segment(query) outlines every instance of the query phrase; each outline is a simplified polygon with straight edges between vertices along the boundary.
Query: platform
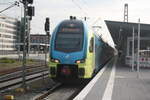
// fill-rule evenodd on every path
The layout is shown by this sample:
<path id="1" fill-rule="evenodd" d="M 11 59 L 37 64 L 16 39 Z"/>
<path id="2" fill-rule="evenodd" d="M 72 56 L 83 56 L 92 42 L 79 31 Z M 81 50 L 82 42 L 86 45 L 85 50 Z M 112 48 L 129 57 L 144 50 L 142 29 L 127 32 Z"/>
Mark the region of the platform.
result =
<path id="1" fill-rule="evenodd" d="M 139 77 L 136 71 L 131 71 L 131 67 L 129 67 L 121 64 L 120 65 L 118 61 L 116 64 L 107 65 L 105 71 L 101 71 L 97 74 L 101 73 L 101 75 L 96 75 L 97 79 L 95 78 L 75 97 L 74 100 L 150 100 L 150 68 L 140 68 L 140 72 Z"/>

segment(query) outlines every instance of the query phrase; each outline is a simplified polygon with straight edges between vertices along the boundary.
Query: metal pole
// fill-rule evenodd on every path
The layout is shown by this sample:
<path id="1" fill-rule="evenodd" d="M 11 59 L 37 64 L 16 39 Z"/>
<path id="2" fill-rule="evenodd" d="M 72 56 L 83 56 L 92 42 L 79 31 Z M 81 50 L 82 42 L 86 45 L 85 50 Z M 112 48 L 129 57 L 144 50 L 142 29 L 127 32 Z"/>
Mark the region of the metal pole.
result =
<path id="1" fill-rule="evenodd" d="M 45 66 L 47 66 L 47 46 L 46 43 L 47 45 L 47 40 L 46 38 L 45 40 Z M 47 38 L 47 34 L 46 37 Z"/>
<path id="2" fill-rule="evenodd" d="M 26 44 L 27 36 L 27 32 L 26 27 L 27 29 L 26 24 L 27 24 L 26 21 L 27 23 L 26 18 L 27 12 L 26 11 L 27 7 L 27 3 L 26 0 L 25 0 L 24 5 L 24 35 L 23 48 L 23 56 L 22 69 L 22 86 L 25 90 L 26 88 Z"/>
<path id="3" fill-rule="evenodd" d="M 139 78 L 139 74 L 140 66 L 139 67 L 140 63 L 140 54 L 139 56 L 140 50 L 140 18 L 138 21 L 138 45 L 137 58 L 137 78 Z"/>
<path id="4" fill-rule="evenodd" d="M 28 26 L 27 31 L 28 41 L 27 39 L 28 45 L 28 57 L 29 59 L 30 51 L 30 21 L 28 19 Z"/>
<path id="5" fill-rule="evenodd" d="M 133 27 L 132 40 L 132 71 L 134 71 L 134 27 Z"/>
<path id="6" fill-rule="evenodd" d="M 49 42 L 50 42 L 50 35 L 47 35 L 47 39 L 45 39 L 45 66 L 47 66 L 47 59 L 49 59 L 47 58 L 47 54 L 49 54 Z M 47 40 L 47 41 L 46 41 Z M 48 43 L 47 43 L 48 42 Z M 47 45 L 46 45 L 47 44 Z"/>
<path id="7" fill-rule="evenodd" d="M 19 28 L 18 37 L 18 58 L 20 62 L 21 60 L 20 52 L 20 48 L 21 38 L 20 40 L 21 36 L 20 33 L 21 35 L 21 30 Z M 18 27 L 20 28 L 19 25 Z"/>
<path id="8" fill-rule="evenodd" d="M 2 55 L 4 55 L 4 50 L 3 39 L 3 34 L 2 36 Z"/>

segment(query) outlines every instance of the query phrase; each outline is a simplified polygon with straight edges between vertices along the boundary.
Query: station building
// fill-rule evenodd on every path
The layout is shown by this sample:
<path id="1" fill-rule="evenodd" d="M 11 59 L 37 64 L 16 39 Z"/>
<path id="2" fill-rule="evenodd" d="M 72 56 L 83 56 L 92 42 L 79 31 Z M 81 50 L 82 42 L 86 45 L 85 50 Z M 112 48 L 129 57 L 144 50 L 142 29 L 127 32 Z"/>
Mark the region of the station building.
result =
<path id="1" fill-rule="evenodd" d="M 0 14 L 0 55 L 4 54 L 8 54 L 13 52 L 16 51 L 16 47 L 17 39 L 19 37 L 17 37 L 19 33 L 19 27 L 18 29 L 19 21 L 17 19 L 5 16 L 1 16 Z"/>
<path id="2" fill-rule="evenodd" d="M 135 57 L 137 53 L 137 45 L 138 37 L 137 39 L 138 33 L 138 23 L 125 22 L 113 21 L 109 21 L 107 20 L 105 21 L 111 34 L 114 41 L 119 52 L 121 52 L 121 58 L 119 59 L 122 59 L 122 63 L 126 64 L 125 63 L 126 59 L 131 58 L 132 56 L 132 45 L 133 39 L 132 41 L 133 34 L 132 36 L 133 32 L 133 27 L 134 29 L 134 38 L 135 36 L 134 41 L 135 45 L 134 46 L 135 50 L 134 48 Z M 150 24 L 146 24 L 140 23 L 140 48 L 141 52 L 145 51 L 150 51 Z M 143 56 L 142 53 L 141 54 L 141 56 Z M 145 54 L 144 56 L 146 56 Z M 150 59 L 150 56 L 149 57 Z"/>

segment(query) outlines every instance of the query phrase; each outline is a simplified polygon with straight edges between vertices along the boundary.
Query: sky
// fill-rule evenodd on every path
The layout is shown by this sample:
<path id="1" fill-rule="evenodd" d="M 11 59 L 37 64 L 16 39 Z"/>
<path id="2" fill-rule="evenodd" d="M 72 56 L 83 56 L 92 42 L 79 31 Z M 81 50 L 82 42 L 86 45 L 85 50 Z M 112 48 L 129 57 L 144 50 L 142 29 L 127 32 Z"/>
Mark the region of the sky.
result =
<path id="1" fill-rule="evenodd" d="M 123 21 L 124 8 L 124 4 L 127 3 L 128 3 L 128 7 L 129 13 L 128 12 L 129 18 L 129 22 L 138 22 L 139 17 L 141 19 L 141 23 L 146 23 L 150 24 L 150 14 L 149 12 L 150 8 L 149 3 L 150 5 L 150 0 L 34 0 L 33 6 L 35 6 L 35 15 L 32 19 L 31 24 L 31 34 L 45 34 L 44 29 L 45 18 L 48 17 L 50 18 L 51 32 L 52 32 L 55 26 L 60 22 L 65 19 L 68 19 L 70 15 L 77 16 L 78 19 L 81 19 L 86 16 L 87 17 L 89 18 L 88 21 L 90 24 L 94 22 L 99 18 L 101 18 L 105 20 L 122 21 Z M 4 15 L 5 15 L 17 18 L 22 18 L 20 17 L 24 15 L 23 14 L 21 10 L 22 6 L 21 5 L 18 7 L 14 7 L 2 13 Z M 17 0 L 0 0 L 0 10 L 1 10 L 7 7 Z"/>

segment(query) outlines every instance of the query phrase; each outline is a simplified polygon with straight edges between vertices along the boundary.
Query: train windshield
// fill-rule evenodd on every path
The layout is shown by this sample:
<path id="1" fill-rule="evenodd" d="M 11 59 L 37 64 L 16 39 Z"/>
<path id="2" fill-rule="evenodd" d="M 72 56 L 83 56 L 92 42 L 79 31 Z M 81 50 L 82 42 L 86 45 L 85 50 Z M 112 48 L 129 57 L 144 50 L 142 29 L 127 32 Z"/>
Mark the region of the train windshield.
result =
<path id="1" fill-rule="evenodd" d="M 79 22 L 81 23 L 78 22 L 78 23 L 74 21 L 75 22 L 68 22 L 62 23 L 58 29 L 57 33 L 56 34 L 55 46 L 55 50 L 61 51 L 64 52 L 74 52 L 82 50 L 83 42 L 83 23 Z"/>

